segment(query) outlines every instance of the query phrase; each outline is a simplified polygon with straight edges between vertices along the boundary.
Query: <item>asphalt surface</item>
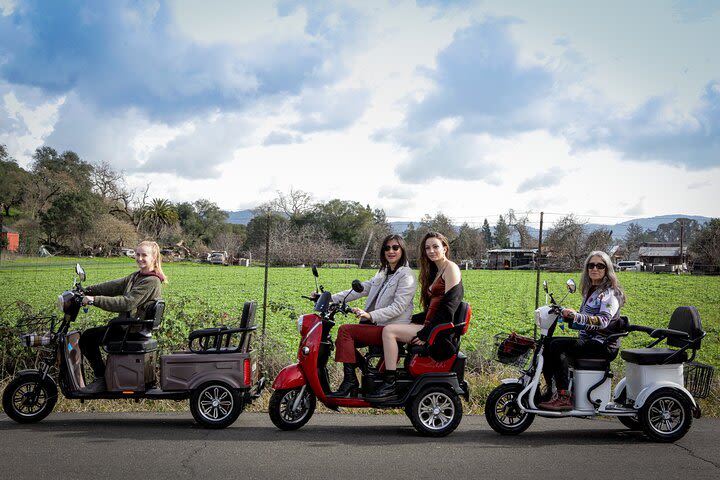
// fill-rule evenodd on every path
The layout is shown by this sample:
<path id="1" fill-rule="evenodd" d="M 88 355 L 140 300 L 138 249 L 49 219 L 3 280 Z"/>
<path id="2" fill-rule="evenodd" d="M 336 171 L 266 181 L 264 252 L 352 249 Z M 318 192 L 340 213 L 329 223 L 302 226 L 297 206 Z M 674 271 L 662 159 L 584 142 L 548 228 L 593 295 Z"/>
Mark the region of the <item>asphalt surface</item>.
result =
<path id="1" fill-rule="evenodd" d="M 244 413 L 229 429 L 208 431 L 195 425 L 190 414 L 126 413 L 53 414 L 38 424 L 18 425 L 0 412 L 0 478 L 122 479 L 249 478 L 316 479 L 358 478 L 367 479 L 570 479 L 720 479 L 720 419 L 696 419 L 688 435 L 674 444 L 651 443 L 641 433 L 627 431 L 616 419 L 537 419 L 525 433 L 514 437 L 500 436 L 491 430 L 482 416 L 465 416 L 457 430 L 448 437 L 435 439 L 418 436 L 405 415 L 362 415 L 316 414 L 305 427 L 295 432 L 284 432 L 275 428 L 266 413 Z"/>

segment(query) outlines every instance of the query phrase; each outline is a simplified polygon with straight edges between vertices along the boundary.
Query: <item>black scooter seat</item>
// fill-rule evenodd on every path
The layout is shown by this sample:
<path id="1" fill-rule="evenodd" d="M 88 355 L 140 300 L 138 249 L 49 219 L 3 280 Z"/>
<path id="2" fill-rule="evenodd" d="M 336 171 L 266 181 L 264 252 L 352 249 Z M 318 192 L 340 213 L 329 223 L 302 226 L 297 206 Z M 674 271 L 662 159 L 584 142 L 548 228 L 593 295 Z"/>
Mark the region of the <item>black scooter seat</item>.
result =
<path id="1" fill-rule="evenodd" d="M 680 364 L 686 362 L 688 358 L 687 352 L 665 348 L 639 348 L 637 349 L 627 349 L 620 352 L 621 358 L 627 362 L 642 365 Z"/>

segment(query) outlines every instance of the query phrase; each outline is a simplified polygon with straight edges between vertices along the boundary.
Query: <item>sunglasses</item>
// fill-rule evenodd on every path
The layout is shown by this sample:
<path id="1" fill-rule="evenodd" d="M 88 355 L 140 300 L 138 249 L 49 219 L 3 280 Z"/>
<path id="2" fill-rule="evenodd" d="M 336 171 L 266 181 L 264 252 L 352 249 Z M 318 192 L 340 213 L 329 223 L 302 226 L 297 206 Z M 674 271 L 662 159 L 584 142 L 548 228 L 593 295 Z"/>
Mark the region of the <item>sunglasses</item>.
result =
<path id="1" fill-rule="evenodd" d="M 606 269 L 606 265 L 603 263 L 588 263 L 587 265 L 587 269 L 588 271 L 596 268 L 598 270 L 604 270 Z"/>
<path id="2" fill-rule="evenodd" d="M 384 252 L 390 251 L 392 249 L 393 251 L 397 251 L 401 249 L 400 245 L 395 244 L 393 245 L 384 245 L 382 249 L 383 249 Z"/>

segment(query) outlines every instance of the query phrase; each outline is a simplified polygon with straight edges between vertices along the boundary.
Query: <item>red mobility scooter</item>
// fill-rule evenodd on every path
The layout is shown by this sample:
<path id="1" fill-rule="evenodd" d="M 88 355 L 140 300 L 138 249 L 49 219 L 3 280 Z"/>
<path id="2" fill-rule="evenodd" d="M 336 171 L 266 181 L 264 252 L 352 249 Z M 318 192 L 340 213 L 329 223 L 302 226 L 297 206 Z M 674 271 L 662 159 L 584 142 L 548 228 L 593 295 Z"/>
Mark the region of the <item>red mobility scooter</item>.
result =
<path id="1" fill-rule="evenodd" d="M 334 347 L 331 331 L 335 324 L 334 318 L 337 313 L 348 314 L 351 308 L 343 301 L 338 303 L 331 302 L 331 294 L 320 287 L 314 313 L 302 315 L 297 320 L 301 338 L 298 353 L 298 363 L 285 367 L 279 374 L 272 385 L 274 389 L 269 405 L 269 414 L 273 423 L 282 430 L 297 430 L 309 421 L 314 412 L 318 400 L 330 409 L 337 410 L 341 407 L 354 408 L 403 408 L 416 430 L 422 435 L 438 437 L 447 435 L 456 429 L 462 418 L 461 396 L 469 400 L 468 385 L 464 378 L 466 357 L 459 349 L 460 338 L 468 331 L 471 315 L 470 306 L 463 301 L 455 314 L 453 322 L 439 325 L 433 330 L 426 345 L 410 346 L 409 350 L 401 349 L 397 383 L 398 393 L 397 398 L 377 400 L 367 398 L 383 383 L 384 364 L 381 350 L 370 349 L 360 367 L 362 373 L 361 392 L 357 397 L 333 397 L 328 376 L 327 365 Z M 352 286 L 355 291 L 362 291 L 362 283 L 355 279 Z M 313 266 L 317 292 L 317 268 Z"/>

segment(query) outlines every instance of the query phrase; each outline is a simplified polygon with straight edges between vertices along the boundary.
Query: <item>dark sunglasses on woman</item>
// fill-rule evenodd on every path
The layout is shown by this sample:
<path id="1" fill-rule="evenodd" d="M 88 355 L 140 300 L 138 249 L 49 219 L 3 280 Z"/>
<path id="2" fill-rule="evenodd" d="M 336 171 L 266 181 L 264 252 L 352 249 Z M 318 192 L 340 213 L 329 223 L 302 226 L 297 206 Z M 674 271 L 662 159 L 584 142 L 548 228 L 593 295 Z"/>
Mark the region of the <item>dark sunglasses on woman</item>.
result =
<path id="1" fill-rule="evenodd" d="M 394 244 L 396 245 L 384 245 L 383 247 L 383 251 L 386 252 L 392 249 L 393 251 L 397 251 L 401 249 L 400 245 Z"/>
<path id="2" fill-rule="evenodd" d="M 595 268 L 599 270 L 604 270 L 606 269 L 606 265 L 603 263 L 592 263 L 592 262 L 587 264 L 587 270 L 591 270 Z"/>

